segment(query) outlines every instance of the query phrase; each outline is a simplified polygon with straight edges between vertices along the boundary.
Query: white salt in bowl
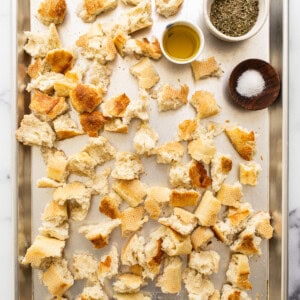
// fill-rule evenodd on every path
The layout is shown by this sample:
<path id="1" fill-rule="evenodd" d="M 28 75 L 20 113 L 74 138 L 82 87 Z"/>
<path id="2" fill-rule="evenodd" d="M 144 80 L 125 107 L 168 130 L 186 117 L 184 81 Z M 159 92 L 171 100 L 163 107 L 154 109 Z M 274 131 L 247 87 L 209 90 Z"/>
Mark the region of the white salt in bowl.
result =
<path id="1" fill-rule="evenodd" d="M 210 19 L 210 14 L 211 6 L 214 1 L 215 0 L 204 0 L 204 5 L 203 9 L 204 13 L 204 18 L 206 25 L 211 33 L 221 40 L 231 42 L 237 42 L 242 41 L 248 39 L 256 34 L 260 31 L 264 24 L 268 16 L 269 12 L 269 4 L 270 6 L 269 0 L 259 0 L 259 12 L 257 20 L 255 24 L 251 29 L 250 31 L 243 35 L 238 37 L 234 37 L 226 35 L 221 32 L 215 28 Z"/>

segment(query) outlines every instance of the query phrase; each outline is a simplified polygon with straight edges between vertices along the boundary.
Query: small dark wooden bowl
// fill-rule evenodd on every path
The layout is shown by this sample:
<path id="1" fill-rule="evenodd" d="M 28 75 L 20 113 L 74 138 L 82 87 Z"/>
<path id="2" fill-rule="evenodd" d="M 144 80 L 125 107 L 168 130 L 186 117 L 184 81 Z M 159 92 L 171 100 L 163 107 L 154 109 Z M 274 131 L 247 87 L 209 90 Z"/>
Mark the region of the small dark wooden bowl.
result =
<path id="1" fill-rule="evenodd" d="M 242 62 L 235 67 L 232 72 L 229 81 L 229 89 L 230 95 L 233 101 L 240 106 L 246 109 L 251 110 L 256 110 L 263 109 L 271 105 L 277 98 L 279 94 L 280 90 L 280 80 L 279 76 L 272 66 L 268 63 L 262 60 L 256 59 L 249 59 Z M 239 94 L 236 90 L 238 78 L 247 70 L 256 70 L 260 72 L 264 79 L 265 83 L 265 88 L 261 93 L 256 96 L 250 97 L 245 97 Z"/>

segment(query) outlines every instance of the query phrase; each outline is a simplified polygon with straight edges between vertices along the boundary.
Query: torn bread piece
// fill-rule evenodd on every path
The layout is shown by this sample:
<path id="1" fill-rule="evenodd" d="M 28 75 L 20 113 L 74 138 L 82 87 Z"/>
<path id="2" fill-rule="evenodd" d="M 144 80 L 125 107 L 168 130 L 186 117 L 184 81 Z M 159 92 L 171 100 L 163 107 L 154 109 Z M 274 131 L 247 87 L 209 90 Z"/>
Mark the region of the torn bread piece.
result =
<path id="1" fill-rule="evenodd" d="M 92 195 L 101 195 L 103 196 L 108 194 L 109 192 L 109 176 L 111 172 L 111 168 L 107 167 L 106 168 L 102 170 L 98 173 L 96 173 L 94 177 L 86 182 L 85 183 L 86 187 L 90 189 Z"/>
<path id="2" fill-rule="evenodd" d="M 70 156 L 68 162 L 68 170 L 72 173 L 76 174 L 80 176 L 94 177 L 95 175 L 95 168 L 97 164 L 97 163 L 87 152 L 81 151 L 78 153 Z"/>
<path id="3" fill-rule="evenodd" d="M 74 137 L 80 135 L 84 134 L 83 133 L 78 127 L 74 120 L 70 117 L 68 113 L 60 116 L 56 118 L 53 122 L 54 131 L 55 131 L 58 140 L 62 140 Z"/>
<path id="4" fill-rule="evenodd" d="M 191 213 L 181 208 L 175 207 L 172 215 L 169 217 L 160 218 L 158 221 L 160 224 L 167 226 L 171 228 L 177 232 L 182 235 L 189 235 L 197 225 L 197 219 L 194 214 Z"/>
<path id="5" fill-rule="evenodd" d="M 56 24 L 60 24 L 63 23 L 66 14 L 67 6 L 66 1 L 64 0 L 53 0 L 47 1 L 49 0 L 43 0 L 39 5 L 38 9 L 37 14 L 38 19 L 45 25 L 47 26 L 51 24 L 52 23 Z"/>
<path id="6" fill-rule="evenodd" d="M 223 183 L 221 186 L 220 190 L 218 192 L 216 198 L 220 201 L 222 205 L 225 205 L 238 208 L 240 205 L 240 201 L 243 196 L 241 184 L 238 181 L 231 185 Z"/>
<path id="7" fill-rule="evenodd" d="M 144 285 L 144 281 L 142 277 L 134 274 L 127 273 L 123 273 L 118 276 L 116 281 L 114 282 L 113 283 L 113 290 L 118 293 L 135 293 L 139 292 L 141 287 Z"/>
<path id="8" fill-rule="evenodd" d="M 170 200 L 170 205 L 173 207 L 195 206 L 196 205 L 200 195 L 200 193 L 196 191 L 191 189 L 191 190 L 181 188 L 179 189 L 174 189 L 171 191 Z"/>
<path id="9" fill-rule="evenodd" d="M 167 142 L 167 143 L 156 148 L 155 153 L 157 156 L 157 163 L 166 164 L 182 161 L 181 160 L 184 154 L 185 149 L 183 145 L 181 143 L 177 142 Z"/>
<path id="10" fill-rule="evenodd" d="M 78 7 L 76 11 L 79 18 L 80 17 L 84 22 L 91 23 L 95 21 L 97 16 L 100 14 L 109 10 L 115 9 L 117 6 L 117 0 L 82 0 Z"/>
<path id="11" fill-rule="evenodd" d="M 45 72 L 45 67 L 44 60 L 43 60 L 39 57 L 35 59 L 35 58 L 32 59 L 30 64 L 27 69 L 27 73 L 31 79 L 35 79 L 41 74 Z"/>
<path id="12" fill-rule="evenodd" d="M 120 300 L 151 300 L 151 297 L 140 292 L 136 293 L 126 294 L 116 293 L 113 295 L 113 299 Z"/>
<path id="13" fill-rule="evenodd" d="M 187 141 L 192 140 L 197 129 L 198 125 L 198 124 L 197 120 L 185 120 L 178 124 L 178 131 L 177 135 L 179 140 Z"/>
<path id="14" fill-rule="evenodd" d="M 159 80 L 160 78 L 156 70 L 151 62 L 149 58 L 144 58 L 134 65 L 130 67 L 130 73 L 138 79 L 138 82 L 139 88 L 145 89 L 149 89 L 153 87 Z"/>
<path id="15" fill-rule="evenodd" d="M 208 173 L 205 167 L 202 162 L 199 162 L 197 161 L 192 163 L 189 169 L 189 177 L 191 181 L 191 186 L 194 188 L 207 188 L 210 186 L 211 186 L 212 181 L 210 177 L 209 178 Z"/>
<path id="16" fill-rule="evenodd" d="M 195 91 L 191 98 L 190 102 L 195 109 L 196 109 L 198 118 L 202 119 L 218 114 L 221 110 L 216 101 L 213 94 L 211 92 L 205 91 Z"/>
<path id="17" fill-rule="evenodd" d="M 54 190 L 53 195 L 53 200 L 57 202 L 58 204 L 63 205 L 68 201 L 68 205 L 70 212 L 70 218 L 75 221 L 82 221 L 86 216 L 88 212 L 90 206 L 91 194 L 91 190 L 85 186 L 82 182 L 74 181 L 75 182 L 68 183 Z"/>
<path id="18" fill-rule="evenodd" d="M 93 244 L 94 248 L 99 249 L 100 249 L 108 245 L 109 241 L 109 236 L 113 230 L 121 224 L 121 220 L 119 219 L 113 219 L 115 220 L 110 220 L 105 222 L 101 222 L 97 224 L 93 225 L 88 225 L 82 226 L 78 229 L 79 233 L 83 233 L 88 240 Z"/>
<path id="19" fill-rule="evenodd" d="M 154 154 L 154 150 L 157 144 L 159 137 L 158 135 L 150 125 L 149 123 L 143 122 L 139 127 L 134 137 L 133 142 L 134 147 L 137 153 L 141 155 L 145 155 L 149 156 L 153 154 Z"/>
<path id="20" fill-rule="evenodd" d="M 139 265 L 143 265 L 145 261 L 145 255 L 144 251 L 145 245 L 145 240 L 143 236 L 138 236 L 137 234 L 133 234 L 122 249 L 121 258 L 122 265 L 130 266 Z"/>
<path id="21" fill-rule="evenodd" d="M 86 279 L 92 282 L 98 281 L 97 280 L 97 276 L 98 262 L 96 258 L 91 254 L 87 253 L 75 253 L 77 254 L 73 254 L 72 261 L 72 266 L 71 270 L 75 280 L 81 280 Z"/>
<path id="22" fill-rule="evenodd" d="M 135 118 L 139 119 L 143 121 L 149 121 L 149 95 L 145 89 L 139 89 L 138 95 L 138 99 L 134 100 L 136 101 L 131 101 L 126 110 L 125 114 L 123 118 L 124 124 L 129 124 L 131 120 Z"/>
<path id="23" fill-rule="evenodd" d="M 261 239 L 261 238 L 255 235 L 255 227 L 253 226 L 249 226 L 239 234 L 238 237 L 230 247 L 230 249 L 234 252 L 235 252 L 247 255 L 260 255 L 261 253 L 260 247 Z"/>
<path id="24" fill-rule="evenodd" d="M 103 93 L 106 93 L 110 84 L 110 77 L 112 73 L 112 71 L 111 67 L 107 64 L 105 65 L 101 64 L 96 60 L 94 60 L 92 64 L 89 65 L 85 75 L 85 79 L 87 83 L 95 86 L 103 91 Z"/>
<path id="25" fill-rule="evenodd" d="M 61 44 L 59 36 L 55 25 L 54 24 L 50 24 L 49 28 L 47 33 L 36 33 L 25 31 L 25 36 L 28 40 L 25 46 L 24 45 L 24 50 L 30 55 L 33 57 L 45 57 L 49 51 L 61 47 Z"/>
<path id="26" fill-rule="evenodd" d="M 255 213 L 254 213 L 248 221 L 247 224 L 247 226 L 254 226 L 255 228 L 255 233 L 260 237 L 263 239 L 271 239 L 273 235 L 273 228 L 270 223 L 270 219 L 271 219 L 270 215 L 268 212 L 260 211 Z"/>
<path id="27" fill-rule="evenodd" d="M 192 163 L 188 162 L 189 163 L 176 163 L 172 164 L 170 169 L 169 172 L 169 179 L 170 183 L 173 187 L 184 188 L 191 188 L 192 186 L 191 179 L 189 175 L 190 168 Z"/>
<path id="28" fill-rule="evenodd" d="M 208 58 L 200 61 L 196 60 L 191 63 L 192 73 L 193 71 L 193 76 L 196 81 L 200 79 L 203 79 L 209 77 L 219 77 L 221 76 L 223 72 L 219 65 L 213 56 L 212 56 Z"/>
<path id="29" fill-rule="evenodd" d="M 55 225 L 59 225 L 63 223 L 68 220 L 68 216 L 67 207 L 66 205 L 59 205 L 57 202 L 53 201 L 49 201 L 51 202 L 47 203 L 43 213 L 41 217 L 41 220 L 46 222 L 50 222 Z"/>
<path id="30" fill-rule="evenodd" d="M 189 300 L 211 300 L 211 298 L 210 298 L 214 293 L 215 289 L 213 284 L 211 281 L 195 270 L 190 268 L 186 268 L 183 273 L 182 278 L 183 280 L 188 293 Z"/>
<path id="31" fill-rule="evenodd" d="M 122 201 L 121 197 L 117 194 L 113 192 L 112 192 L 107 195 L 103 197 L 99 205 L 99 211 L 105 215 L 112 219 L 115 219 L 120 218 L 121 211 L 120 213 L 119 207 Z"/>
<path id="32" fill-rule="evenodd" d="M 226 273 L 227 281 L 235 287 L 236 287 L 243 290 L 248 290 L 252 288 L 252 286 L 249 280 L 250 271 L 249 260 L 247 256 L 242 254 L 233 254 L 231 257 L 229 264 L 228 269 Z"/>
<path id="33" fill-rule="evenodd" d="M 183 2 L 183 0 L 155 0 L 156 12 L 161 15 L 167 18 L 174 15 L 178 12 L 180 7 Z"/>
<path id="34" fill-rule="evenodd" d="M 207 190 L 204 194 L 195 212 L 194 213 L 198 219 L 199 220 L 199 224 L 203 226 L 212 226 L 216 223 L 218 215 L 221 209 L 221 203 L 218 199 L 214 197 L 211 191 Z"/>
<path id="35" fill-rule="evenodd" d="M 72 52 L 66 49 L 55 49 L 48 52 L 45 58 L 45 63 L 47 67 L 49 67 L 51 72 L 61 73 L 63 74 L 72 69 L 74 61 L 74 56 Z"/>
<path id="36" fill-rule="evenodd" d="M 47 171 L 47 177 L 54 180 L 58 182 L 65 182 L 69 174 L 68 167 L 68 159 L 64 151 L 60 150 L 56 148 L 52 148 L 42 147 L 41 149 L 41 153 L 46 165 Z"/>
<path id="37" fill-rule="evenodd" d="M 70 98 L 72 105 L 77 112 L 81 113 L 85 112 L 89 112 L 89 113 L 93 112 L 100 103 L 102 103 L 102 91 L 91 86 L 78 83 L 74 89 L 70 91 Z"/>
<path id="38" fill-rule="evenodd" d="M 188 102 L 188 99 L 187 99 L 189 91 L 189 87 L 185 84 L 186 85 L 180 85 L 182 86 L 178 89 L 173 88 L 170 84 L 165 84 L 159 91 L 157 97 L 158 95 L 158 106 L 159 112 L 171 110 L 175 110 L 179 108 Z"/>
<path id="39" fill-rule="evenodd" d="M 107 117 L 123 117 L 125 113 L 126 109 L 130 102 L 130 100 L 126 94 L 124 93 L 118 96 L 104 101 L 104 103 L 102 105 L 102 111 L 104 116 Z"/>
<path id="40" fill-rule="evenodd" d="M 47 270 L 42 273 L 41 278 L 42 283 L 47 287 L 50 294 L 54 296 L 60 296 L 64 295 L 67 290 L 74 284 L 74 280 L 72 275 L 68 268 L 68 265 L 67 260 L 63 259 L 55 261 L 51 264 Z"/>
<path id="41" fill-rule="evenodd" d="M 249 131 L 246 129 L 239 127 L 229 127 L 225 129 L 225 132 L 236 151 L 237 151 L 242 158 L 248 161 L 251 161 L 256 151 L 256 139 L 255 134 L 253 131 Z"/>
<path id="42" fill-rule="evenodd" d="M 211 227 L 216 237 L 217 238 L 226 245 L 230 245 L 233 243 L 235 236 L 237 233 L 238 232 L 237 227 L 231 226 L 230 222 L 227 220 L 221 221 L 219 220 Z"/>
<path id="43" fill-rule="evenodd" d="M 188 152 L 194 160 L 199 161 L 201 161 L 206 164 L 209 164 L 213 158 L 216 152 L 216 148 L 213 140 L 205 137 L 203 135 L 198 138 L 188 143 Z"/>
<path id="44" fill-rule="evenodd" d="M 88 153 L 97 163 L 97 165 L 101 165 L 108 161 L 109 161 L 115 158 L 116 153 L 116 149 L 112 146 L 106 138 L 102 136 L 100 136 L 96 138 L 89 138 L 89 142 L 83 150 L 84 151 Z"/>
<path id="45" fill-rule="evenodd" d="M 127 180 L 138 179 L 140 175 L 140 174 L 144 173 L 144 169 L 141 161 L 138 155 L 134 153 L 130 152 L 118 152 L 116 155 L 115 167 L 112 172 L 111 176 L 116 179 L 122 179 Z"/>
<path id="46" fill-rule="evenodd" d="M 99 133 L 99 132 L 105 125 L 108 121 L 108 119 L 104 117 L 102 113 L 99 111 L 94 111 L 90 113 L 88 113 L 88 112 L 80 114 L 80 121 L 83 131 L 86 132 L 89 137 L 98 137 Z"/>
<path id="47" fill-rule="evenodd" d="M 134 180 L 117 180 L 113 183 L 112 187 L 115 192 L 123 199 L 126 201 L 129 206 L 134 207 L 138 206 L 143 200 L 147 193 L 147 189 L 145 184 L 140 181 L 136 179 Z"/>
<path id="48" fill-rule="evenodd" d="M 247 185 L 256 186 L 258 182 L 258 176 L 260 173 L 262 169 L 260 165 L 257 163 L 253 161 L 251 161 L 244 164 L 245 163 L 240 163 L 239 166 L 239 171 L 240 183 L 243 184 Z"/>
<path id="49" fill-rule="evenodd" d="M 97 271 L 98 279 L 103 286 L 104 283 L 106 278 L 107 279 L 111 279 L 116 275 L 118 274 L 119 266 L 119 258 L 118 251 L 116 247 L 117 246 L 112 246 L 108 254 L 104 256 L 102 256 L 98 265 Z"/>
<path id="50" fill-rule="evenodd" d="M 121 216 L 120 217 L 121 221 L 121 225 L 122 237 L 126 237 L 130 235 L 130 234 L 139 230 L 143 225 L 145 223 L 148 221 L 148 216 L 144 216 L 144 208 L 141 206 L 133 208 L 128 208 L 121 212 Z"/>
<path id="51" fill-rule="evenodd" d="M 111 118 L 113 119 L 109 119 L 104 125 L 104 130 L 106 131 L 118 133 L 122 133 L 124 134 L 128 133 L 128 129 L 129 129 L 127 124 L 125 124 L 122 118 Z"/>
<path id="52" fill-rule="evenodd" d="M 62 257 L 62 252 L 65 246 L 65 241 L 58 240 L 54 238 L 45 237 L 45 236 L 38 235 L 35 239 L 31 246 L 27 250 L 25 256 L 22 261 L 23 265 L 31 264 L 31 268 L 38 268 L 42 269 L 46 267 L 54 259 Z"/>
<path id="53" fill-rule="evenodd" d="M 109 300 L 108 296 L 106 294 L 103 290 L 102 286 L 97 282 L 92 282 L 88 283 L 88 286 L 84 287 L 84 288 L 82 292 L 79 296 L 77 296 L 75 300 Z"/>
<path id="54" fill-rule="evenodd" d="M 79 49 L 80 54 L 86 58 L 90 60 L 94 59 L 98 61 L 99 63 L 104 64 L 115 59 L 117 51 L 114 45 L 113 39 L 103 31 L 102 25 L 100 23 L 96 23 L 91 26 L 89 31 L 85 34 L 80 36 L 78 40 L 76 41 L 76 45 Z M 101 0 L 95 0 L 97 1 L 101 1 Z M 96 1 L 94 0 L 90 0 L 91 1 Z"/>
<path id="55" fill-rule="evenodd" d="M 17 140 L 25 145 L 34 146 L 34 145 L 39 146 L 53 147 L 56 137 L 50 125 L 46 122 L 41 121 L 36 117 L 32 114 L 28 115 L 24 115 L 20 126 L 16 132 L 16 136 Z"/>
<path id="56" fill-rule="evenodd" d="M 235 288 L 228 284 L 224 284 L 226 285 L 223 285 L 221 293 L 221 300 L 229 300 L 233 299 L 246 300 L 251 300 L 246 291 Z"/>
<path id="57" fill-rule="evenodd" d="M 220 255 L 216 252 L 211 250 L 209 251 L 203 251 L 197 252 L 193 251 L 189 256 L 188 266 L 191 268 L 204 275 L 210 275 L 214 273 L 217 273 L 219 269 L 220 257 Z"/>
<path id="58" fill-rule="evenodd" d="M 181 258 L 177 256 L 178 257 L 169 257 L 165 259 L 164 264 L 164 268 L 163 273 L 162 275 L 158 277 L 157 281 L 156 286 L 160 287 L 163 293 L 167 293 L 176 294 L 180 292 L 181 288 L 182 265 L 182 260 Z"/>
<path id="59" fill-rule="evenodd" d="M 62 97 L 50 96 L 46 94 L 39 91 L 35 91 L 31 96 L 31 100 L 29 106 L 30 110 L 38 117 L 43 121 L 48 121 L 52 120 L 56 118 L 60 115 L 66 112 L 69 108 L 68 104 L 66 102 L 64 97 Z"/>
<path id="60" fill-rule="evenodd" d="M 27 86 L 26 89 L 29 93 L 30 92 L 34 90 L 39 90 L 46 93 L 50 94 L 53 93 L 55 83 L 64 80 L 64 75 L 59 73 L 51 72 L 47 72 L 42 74 L 41 74 L 30 82 Z"/>
<path id="61" fill-rule="evenodd" d="M 63 241 L 68 239 L 69 237 L 69 223 L 66 221 L 58 225 L 54 224 L 51 222 L 44 221 L 43 223 L 42 221 L 42 226 L 38 228 L 40 234 L 47 237 L 54 238 L 58 239 Z"/>
<path id="62" fill-rule="evenodd" d="M 251 217 L 253 213 L 253 209 L 250 203 L 246 202 L 242 202 L 238 208 L 233 207 L 229 207 L 228 211 L 227 212 L 226 219 L 228 219 L 229 224 L 234 227 L 239 228 L 238 230 L 239 230 L 243 229 L 246 224 L 246 223 L 250 216 Z"/>
<path id="63" fill-rule="evenodd" d="M 218 192 L 220 189 L 223 182 L 224 182 L 232 168 L 232 159 L 230 155 L 225 155 L 221 153 L 217 152 L 211 161 L 211 169 L 212 187 L 213 191 Z"/>
<path id="64" fill-rule="evenodd" d="M 210 228 L 202 226 L 198 226 L 192 233 L 191 236 L 191 240 L 193 248 L 195 251 L 199 251 L 201 249 L 205 249 L 208 244 L 214 236 L 214 235 L 213 231 Z"/>
<path id="65" fill-rule="evenodd" d="M 156 186 L 152 186 L 147 189 L 147 196 L 144 202 L 144 205 L 145 209 L 149 215 L 151 219 L 158 219 L 161 213 L 162 209 L 162 207 L 166 206 L 169 203 L 170 199 L 170 194 L 171 192 L 169 188 L 165 187 Z"/>

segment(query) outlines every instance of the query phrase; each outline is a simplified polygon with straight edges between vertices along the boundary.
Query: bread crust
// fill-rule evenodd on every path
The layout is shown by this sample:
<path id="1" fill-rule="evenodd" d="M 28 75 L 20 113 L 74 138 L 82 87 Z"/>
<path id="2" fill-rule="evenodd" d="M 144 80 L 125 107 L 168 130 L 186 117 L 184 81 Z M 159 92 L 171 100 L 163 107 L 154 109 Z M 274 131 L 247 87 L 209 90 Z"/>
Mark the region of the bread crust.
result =
<path id="1" fill-rule="evenodd" d="M 50 25 L 52 23 L 56 24 L 60 24 L 63 23 L 66 13 L 67 9 L 67 5 L 65 0 L 45 0 L 40 3 L 38 10 L 38 17 L 41 22 L 46 25 Z"/>
<path id="2" fill-rule="evenodd" d="M 99 111 L 94 111 L 90 113 L 87 112 L 80 114 L 80 121 L 83 131 L 87 133 L 89 137 L 98 137 L 99 133 L 99 132 L 105 125 L 108 121 L 108 119 L 104 117 L 102 113 Z"/>
<path id="3" fill-rule="evenodd" d="M 192 190 L 180 189 L 174 189 L 171 191 L 170 200 L 170 204 L 173 208 L 174 207 L 195 206 L 196 205 L 200 195 L 197 191 Z"/>

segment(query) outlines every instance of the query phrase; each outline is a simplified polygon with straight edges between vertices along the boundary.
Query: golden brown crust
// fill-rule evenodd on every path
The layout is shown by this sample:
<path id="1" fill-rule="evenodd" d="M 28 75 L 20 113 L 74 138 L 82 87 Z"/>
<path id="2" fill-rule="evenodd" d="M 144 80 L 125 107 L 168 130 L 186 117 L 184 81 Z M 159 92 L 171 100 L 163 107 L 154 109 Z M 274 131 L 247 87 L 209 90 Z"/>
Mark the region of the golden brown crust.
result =
<path id="1" fill-rule="evenodd" d="M 135 40 L 138 47 L 139 47 L 142 54 L 143 55 L 157 60 L 158 59 L 161 57 L 162 53 L 159 42 L 157 38 L 155 38 L 153 42 L 150 42 L 147 38 L 143 38 L 142 40 L 137 39 Z"/>
<path id="2" fill-rule="evenodd" d="M 44 65 L 42 60 L 40 59 L 42 58 L 38 58 L 31 62 L 32 63 L 28 66 L 27 73 L 31 78 L 35 79 L 42 73 L 44 69 Z"/>
<path id="3" fill-rule="evenodd" d="M 240 199 L 241 199 L 243 195 L 242 191 L 242 187 L 239 182 L 234 183 L 236 184 L 230 185 L 226 184 L 222 184 L 221 188 L 220 189 L 217 194 L 217 199 L 224 205 L 236 207 L 239 207 L 240 205 Z"/>
<path id="4" fill-rule="evenodd" d="M 83 131 L 87 133 L 90 137 L 97 137 L 99 134 L 99 130 L 101 130 L 106 122 L 108 121 L 108 119 L 104 117 L 102 113 L 99 111 L 92 111 L 94 112 L 80 114 L 80 121 Z"/>
<path id="5" fill-rule="evenodd" d="M 90 112 L 94 111 L 97 106 L 102 102 L 102 92 L 88 85 L 81 84 L 79 83 L 70 93 L 70 99 L 73 106 L 76 110 L 77 112 L 81 113 L 86 112 Z"/>
<path id="6" fill-rule="evenodd" d="M 234 127 L 236 128 L 226 128 L 225 131 L 230 141 L 236 150 L 242 158 L 248 161 L 252 160 L 256 150 L 256 141 L 254 132 L 252 131 L 249 132 L 238 127 Z"/>
<path id="7" fill-rule="evenodd" d="M 193 187 L 203 188 L 207 188 L 211 185 L 212 181 L 210 177 L 208 176 L 207 171 L 204 166 L 201 162 L 196 162 L 190 167 L 189 171 L 189 175 Z"/>
<path id="8" fill-rule="evenodd" d="M 200 226 L 196 228 L 191 235 L 191 240 L 193 247 L 193 249 L 197 251 L 198 250 L 201 248 L 205 247 L 208 243 L 213 237 L 214 235 L 211 229 L 207 227 Z"/>
<path id="9" fill-rule="evenodd" d="M 157 156 L 157 162 L 160 163 L 170 163 L 177 162 L 181 160 L 184 154 L 185 149 L 181 143 L 179 142 L 169 142 L 156 148 L 155 152 Z"/>
<path id="10" fill-rule="evenodd" d="M 175 189 L 171 191 L 170 200 L 170 204 L 173 208 L 174 207 L 195 206 L 196 205 L 200 195 L 199 193 L 193 190 L 177 189 Z"/>
<path id="11" fill-rule="evenodd" d="M 231 171 L 232 167 L 232 160 L 224 156 L 222 156 L 221 161 L 221 172 L 227 174 Z"/>
<path id="12" fill-rule="evenodd" d="M 188 145 L 188 152 L 194 160 L 201 161 L 202 161 L 206 164 L 209 164 L 213 158 L 216 152 L 216 148 L 214 144 L 213 140 L 205 138 L 206 137 L 198 137 L 200 138 L 191 141 Z"/>
<path id="13" fill-rule="evenodd" d="M 66 2 L 65 0 L 45 0 L 40 3 L 39 9 L 38 7 L 38 14 L 39 18 L 45 25 L 49 25 L 51 23 L 57 24 L 61 24 L 63 21 L 66 14 L 67 7 Z"/>
<path id="14" fill-rule="evenodd" d="M 127 107 L 129 105 L 130 101 L 130 100 L 126 94 L 124 93 L 116 97 L 105 101 L 102 108 L 103 110 L 103 114 L 108 117 L 123 117 Z"/>
<path id="15" fill-rule="evenodd" d="M 39 91 L 35 91 L 32 95 L 31 100 L 29 107 L 34 113 L 41 117 L 45 120 L 52 120 L 54 119 L 61 114 L 65 112 L 69 108 L 65 100 L 65 98 L 61 97 L 50 96 L 46 94 Z"/>
<path id="16" fill-rule="evenodd" d="M 123 57 L 125 56 L 124 49 L 125 44 L 126 46 L 126 41 L 128 40 L 128 36 L 123 34 L 119 34 L 115 36 L 113 40 L 115 46 L 118 53 Z"/>
<path id="17" fill-rule="evenodd" d="M 195 80 L 197 80 L 205 78 L 211 76 L 219 77 L 221 73 L 220 67 L 219 66 L 216 61 L 214 57 L 213 56 L 201 61 L 193 61 L 191 64 L 193 75 Z"/>
<path id="18" fill-rule="evenodd" d="M 69 51 L 62 49 L 55 49 L 48 52 L 46 57 L 45 59 L 45 63 L 49 66 L 51 71 L 54 72 L 59 73 L 63 73 L 63 74 L 70 70 L 73 66 L 74 57 L 72 53 Z"/>
<path id="19" fill-rule="evenodd" d="M 99 207 L 99 211 L 105 215 L 111 218 L 111 219 L 115 219 L 120 217 L 120 213 L 118 205 L 114 199 L 108 195 L 104 197 L 103 197 L 100 203 Z"/>
<path id="20" fill-rule="evenodd" d="M 185 120 L 179 124 L 178 127 L 178 135 L 181 140 L 185 140 L 186 141 L 191 140 L 197 128 L 197 121 L 195 120 Z"/>
<path id="21" fill-rule="evenodd" d="M 103 7 L 103 0 L 84 0 L 84 5 L 86 9 L 88 14 L 91 15 L 96 14 L 99 9 L 100 11 Z"/>

